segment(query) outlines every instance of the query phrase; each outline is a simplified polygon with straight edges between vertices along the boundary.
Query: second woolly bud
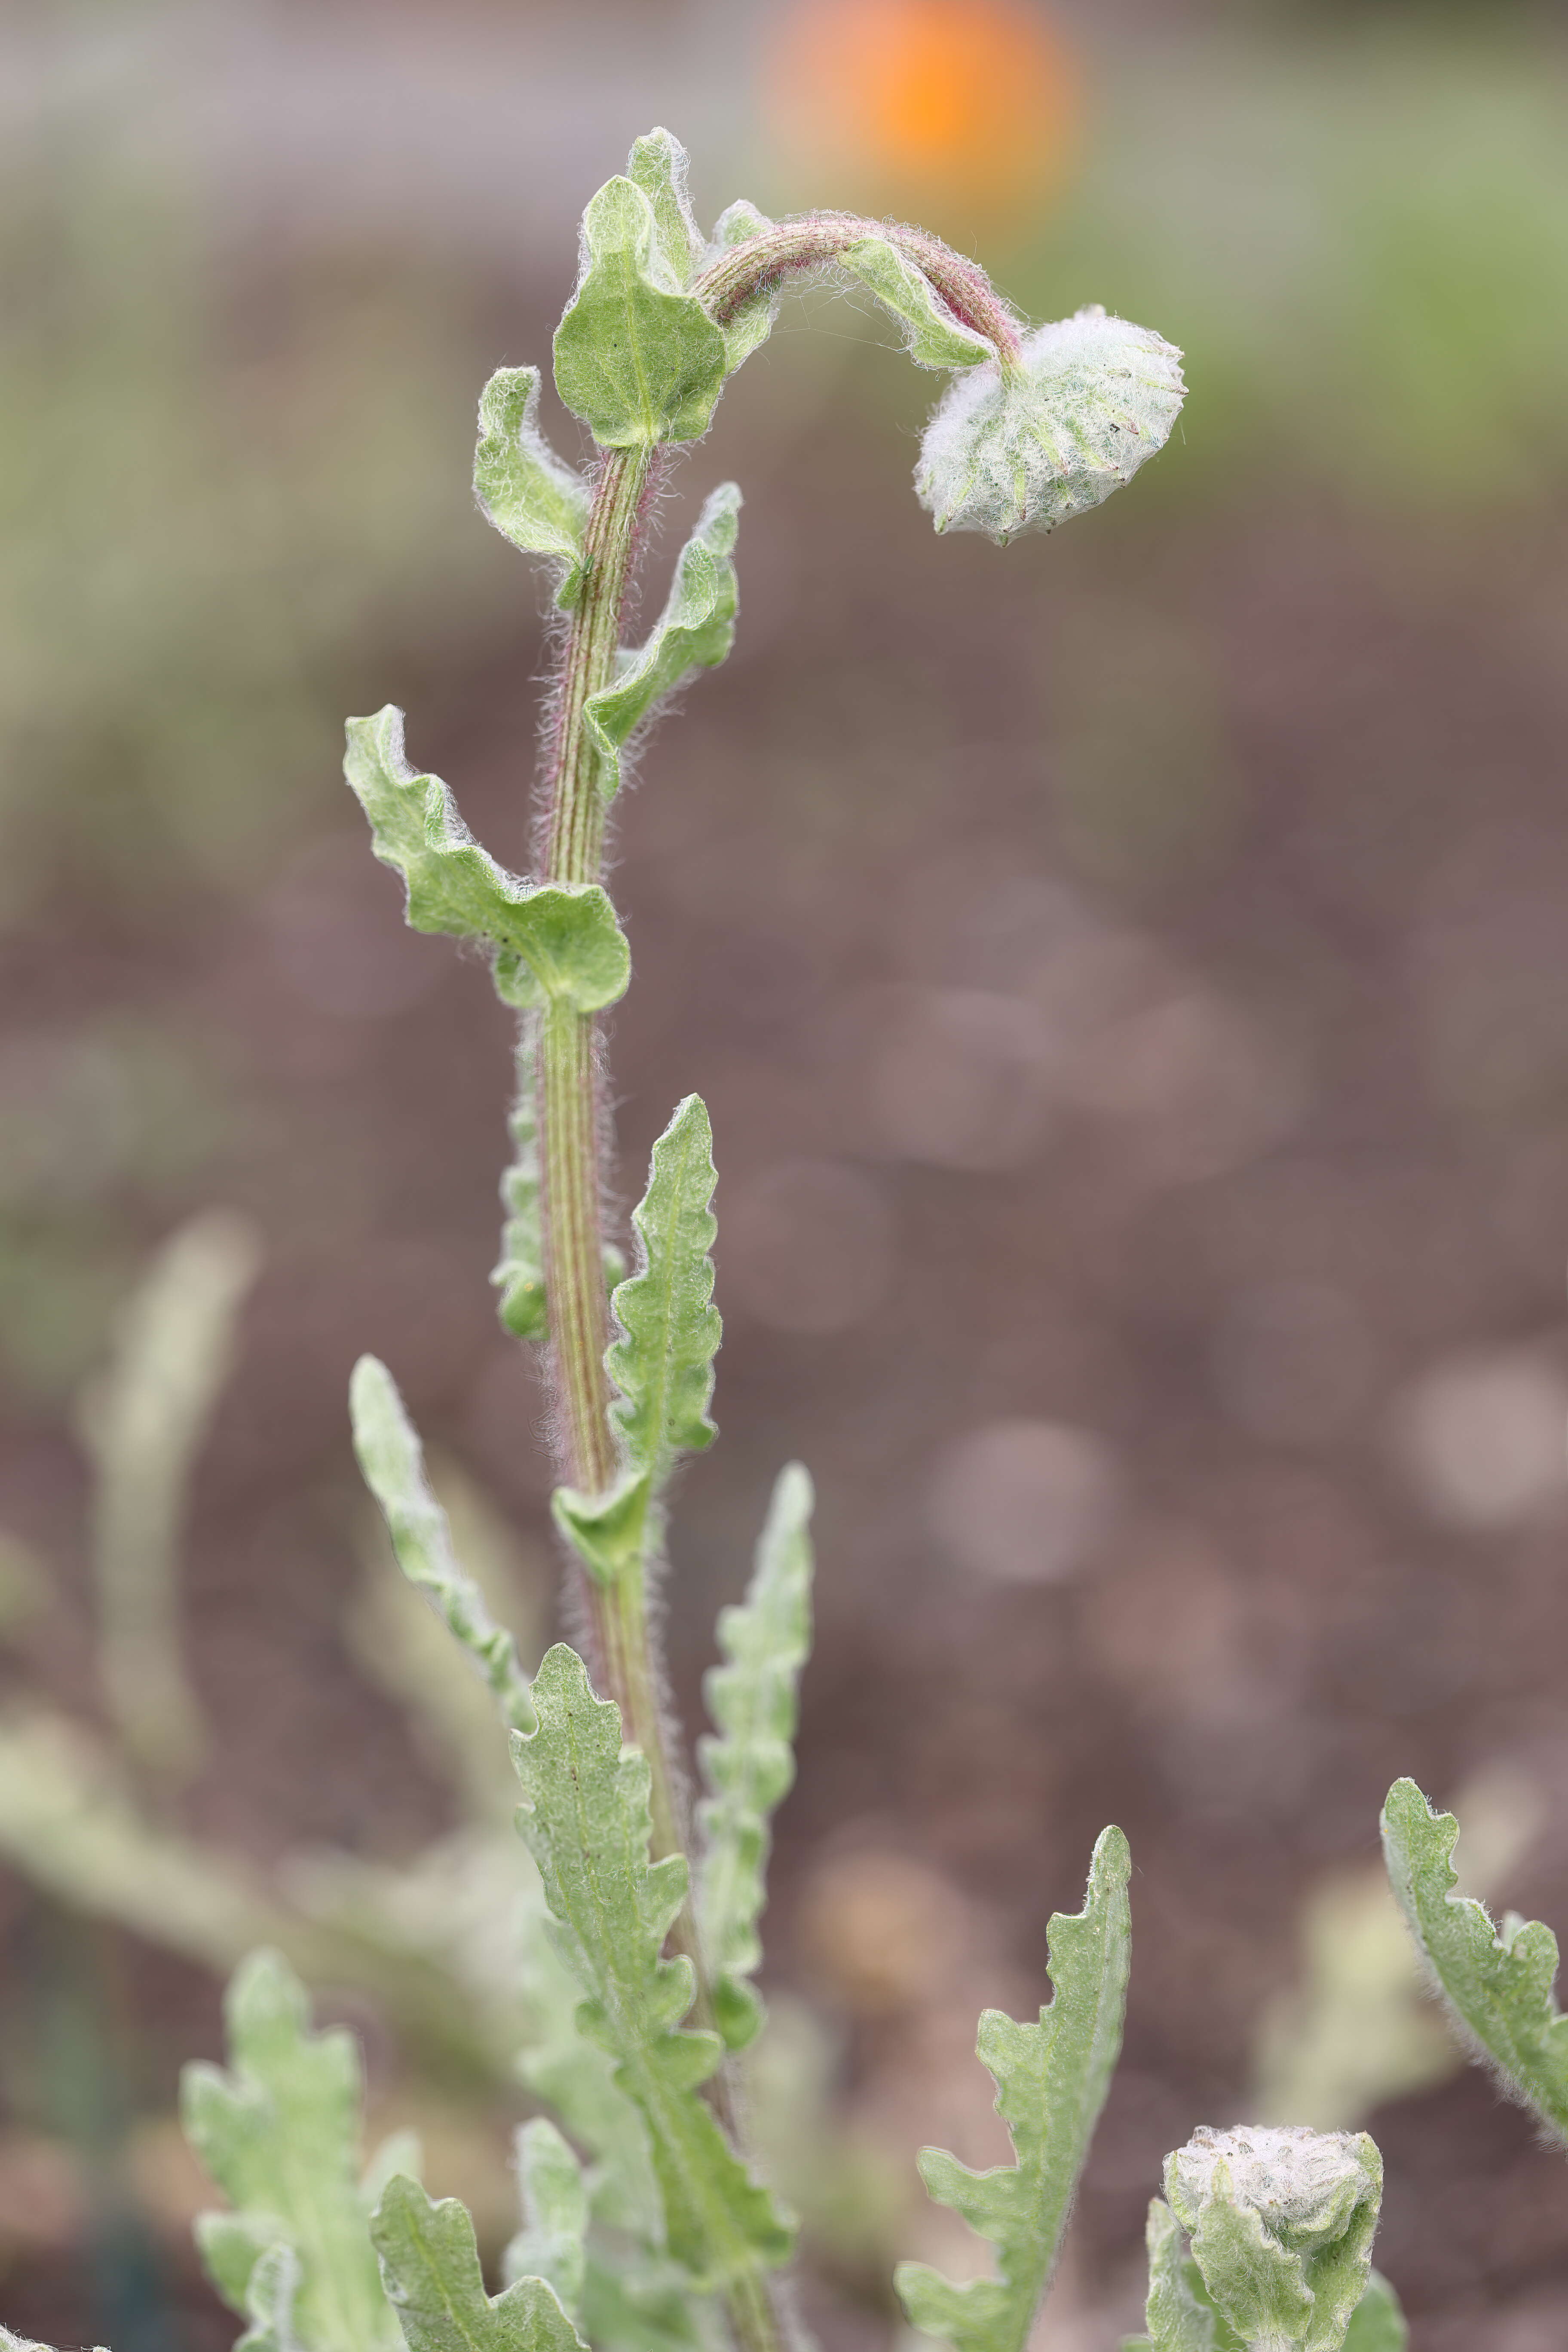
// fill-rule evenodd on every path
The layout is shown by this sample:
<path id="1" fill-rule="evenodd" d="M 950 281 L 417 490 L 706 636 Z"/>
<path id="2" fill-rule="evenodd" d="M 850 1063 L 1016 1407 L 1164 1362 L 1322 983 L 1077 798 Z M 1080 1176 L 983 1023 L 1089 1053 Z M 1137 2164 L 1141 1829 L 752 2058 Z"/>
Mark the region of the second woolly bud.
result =
<path id="1" fill-rule="evenodd" d="M 915 477 L 920 501 L 932 515 L 938 530 L 979 530 L 1001 545 L 1025 530 L 1046 530 L 1100 504 L 1164 446 L 1185 396 L 1178 351 L 1154 333 L 1092 307 L 1027 333 L 1015 364 L 990 363 L 957 375 L 928 423 Z"/>
<path id="2" fill-rule="evenodd" d="M 1175 2220 L 1189 2235 L 1191 2256 L 1212 2305 L 1246 2346 L 1258 2352 L 1341 2352 L 1352 2315 L 1366 2291 L 1383 2187 L 1383 2159 L 1366 2134 L 1319 2133 L 1301 2127 L 1243 2127 L 1222 2132 L 1205 2128 L 1166 2159 L 1164 2187 Z"/>

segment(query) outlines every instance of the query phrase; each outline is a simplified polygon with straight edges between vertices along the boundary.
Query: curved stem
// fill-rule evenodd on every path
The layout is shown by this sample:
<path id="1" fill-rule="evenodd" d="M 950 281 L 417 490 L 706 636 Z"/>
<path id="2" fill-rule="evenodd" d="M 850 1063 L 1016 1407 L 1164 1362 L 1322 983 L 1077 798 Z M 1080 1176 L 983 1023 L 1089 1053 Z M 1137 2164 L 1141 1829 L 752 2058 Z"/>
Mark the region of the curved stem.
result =
<path id="1" fill-rule="evenodd" d="M 845 214 L 819 213 L 776 224 L 725 250 L 694 280 L 691 289 L 719 324 L 725 324 L 746 300 L 771 289 L 788 277 L 828 263 L 848 247 L 868 237 L 879 238 L 898 248 L 921 273 L 960 321 L 992 341 L 1005 373 L 1020 364 L 1021 348 L 1016 320 L 979 266 L 925 231 Z"/>

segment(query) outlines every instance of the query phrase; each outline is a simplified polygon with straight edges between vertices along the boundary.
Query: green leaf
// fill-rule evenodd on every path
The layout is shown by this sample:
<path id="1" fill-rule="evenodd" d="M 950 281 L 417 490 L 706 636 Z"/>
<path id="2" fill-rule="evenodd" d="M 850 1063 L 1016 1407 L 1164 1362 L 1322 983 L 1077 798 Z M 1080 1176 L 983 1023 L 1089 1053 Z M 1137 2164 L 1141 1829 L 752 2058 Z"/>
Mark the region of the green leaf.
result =
<path id="1" fill-rule="evenodd" d="M 575 605 L 581 584 L 589 490 L 583 479 L 550 448 L 536 423 L 542 377 L 537 367 L 502 368 L 493 373 L 481 394 L 474 474 L 474 494 L 487 519 L 521 551 L 548 558 L 562 569 L 555 602 L 564 610 Z"/>
<path id="2" fill-rule="evenodd" d="M 1247 2346 L 1305 2347 L 1314 2313 L 1314 2294 L 1306 2281 L 1302 2254 L 1280 2245 L 1268 2231 L 1256 2207 L 1237 2201 L 1230 2192 L 1229 2174 L 1223 2163 L 1215 2167 L 1212 2191 L 1201 2212 L 1192 2239 L 1193 2255 L 1215 2303 Z"/>
<path id="3" fill-rule="evenodd" d="M 521 2278 L 494 2299 L 486 2294 L 471 2217 L 458 2199 L 432 2201 L 418 2184 L 400 2175 L 389 2181 L 370 2226 L 387 2298 L 395 2311 L 409 2352 L 583 2352 L 580 2339 L 549 2285 L 540 2277 Z"/>
<path id="4" fill-rule="evenodd" d="M 1374 2270 L 1370 2274 L 1367 2288 L 1352 2318 L 1344 2341 L 1343 2352 L 1407 2352 L 1408 2329 L 1398 2297 L 1389 2282 Z"/>
<path id="5" fill-rule="evenodd" d="M 594 1696 L 581 1659 L 559 1643 L 548 1653 L 532 1685 L 539 1730 L 513 1738 L 513 1750 L 524 1796 L 518 1824 L 537 1862 L 565 1956 L 586 1996 L 577 2019 L 584 2034 L 616 2060 L 616 2081 L 637 2105 L 647 2125 L 670 2252 L 703 2291 L 720 2292 L 787 2259 L 793 2236 L 764 2189 L 750 2179 L 696 2089 L 717 2067 L 722 2050 L 717 2035 L 679 2030 L 694 1997 L 691 1962 L 661 1957 L 664 1940 L 685 1899 L 687 1870 L 679 1854 L 650 1864 L 649 1769 L 640 1750 L 622 1748 L 619 1710 Z"/>
<path id="6" fill-rule="evenodd" d="M 232 2074 L 199 2062 L 185 2068 L 182 2087 L 184 2123 L 193 2148 L 236 2210 L 200 2217 L 196 2236 L 213 2283 L 233 2307 L 250 2317 L 247 2298 L 256 2265 L 270 2246 L 289 2247 L 300 2264 L 291 2324 L 301 2352 L 396 2352 L 397 2332 L 382 2290 L 357 2184 L 362 2082 L 358 2046 L 344 2029 L 310 2033 L 309 2002 L 298 1979 L 276 1952 L 254 1954 L 235 1975 L 226 2003 Z M 274 2263 L 270 2291 L 276 2311 L 281 2270 Z"/>
<path id="7" fill-rule="evenodd" d="M 1165 444 L 1185 395 L 1178 352 L 1156 335 L 1093 307 L 1026 335 L 1017 366 L 976 369 L 954 379 L 929 421 L 916 473 L 917 492 L 939 530 L 979 530 L 1003 545 L 1023 530 L 1047 530 L 1103 501 Z"/>
<path id="8" fill-rule="evenodd" d="M 717 1229 L 710 1204 L 717 1181 L 708 1112 L 700 1096 L 685 1097 L 653 1148 L 647 1191 L 631 1217 L 637 1242 L 637 1270 L 616 1288 L 611 1303 L 621 1334 L 607 1351 L 606 1366 L 620 1395 L 609 1409 L 631 1469 L 649 1475 L 657 1493 L 677 1452 L 705 1449 L 717 1433 L 709 1413 L 721 1325 L 711 1301 L 713 1269 L 710 1253 Z"/>
<path id="9" fill-rule="evenodd" d="M 732 373 L 767 337 L 777 317 L 781 289 L 775 281 L 750 296 L 732 311 L 721 330 L 725 340 L 727 370 Z M 723 252 L 759 235 L 773 226 L 770 219 L 746 200 L 739 198 L 721 215 L 706 258 L 711 260 Z"/>
<path id="10" fill-rule="evenodd" d="M 1183 2231 L 1171 2210 L 1162 2198 L 1151 2200 L 1146 2230 L 1150 2280 L 1146 2315 L 1152 2352 L 1216 2352 L 1215 2315 L 1206 2298 L 1195 2292 Z"/>
<path id="11" fill-rule="evenodd" d="M 549 1332 L 541 1205 L 541 1172 L 534 1082 L 535 1021 L 526 1014 L 515 1055 L 515 1094 L 508 1123 L 513 1158 L 501 1177 L 500 1194 L 505 1213 L 500 1256 L 489 1279 L 501 1293 L 498 1311 L 502 1326 L 519 1340 L 543 1340 Z"/>
<path id="12" fill-rule="evenodd" d="M 552 1513 L 556 1526 L 596 1580 L 608 1587 L 634 1571 L 643 1559 L 648 1534 L 652 1486 L 651 1473 L 628 1473 L 604 1495 L 591 1497 L 566 1485 L 556 1488 L 551 1496 Z"/>
<path id="13" fill-rule="evenodd" d="M 620 651 L 612 684 L 587 698 L 585 721 L 600 755 L 600 784 L 606 801 L 613 796 L 621 781 L 621 753 L 630 739 L 696 668 L 721 664 L 732 646 L 738 605 L 738 583 L 731 556 L 737 535 L 741 493 L 736 484 L 725 483 L 713 489 L 703 505 L 696 529 L 681 551 L 663 614 L 642 648 Z"/>
<path id="14" fill-rule="evenodd" d="M 345 773 L 371 824 L 374 854 L 405 877 L 407 922 L 416 930 L 486 940 L 495 951 L 494 978 L 502 1001 L 522 1008 L 551 1002 L 578 1012 L 599 1010 L 624 994 L 629 977 L 629 950 L 605 892 L 595 886 L 553 885 L 536 888 L 505 872 L 468 834 L 447 786 L 433 775 L 415 773 L 405 756 L 403 714 L 390 705 L 373 717 L 348 721 Z"/>
<path id="15" fill-rule="evenodd" d="M 236 2345 L 235 2352 L 297 2352 L 299 2342 L 293 2325 L 294 2305 L 300 2282 L 300 2265 L 290 2245 L 279 2242 L 267 2247 L 255 2261 L 245 2290 L 244 2307 L 249 2325 Z"/>
<path id="16" fill-rule="evenodd" d="M 1390 1883 L 1422 1956 L 1465 2035 L 1497 2069 L 1506 2090 L 1531 2107 L 1559 2143 L 1568 2143 L 1568 2023 L 1554 1996 L 1559 1956 L 1557 1939 L 1546 1926 L 1508 1915 L 1498 1930 L 1480 1902 L 1451 1894 L 1457 1879 L 1450 1861 L 1460 1826 L 1454 1815 L 1436 1812 L 1413 1780 L 1403 1779 L 1391 1788 L 1382 1818 L 1383 1840 Z"/>
<path id="17" fill-rule="evenodd" d="M 524 2226 L 509 2243 L 503 2258 L 503 2274 L 508 2284 L 526 2276 L 544 2279 L 574 2325 L 580 2322 L 585 2268 L 584 2237 L 588 2217 L 587 2190 L 578 2159 L 555 2126 L 546 2117 L 534 2117 L 516 2134 L 517 2166 Z"/>
<path id="18" fill-rule="evenodd" d="M 422 1447 L 390 1372 L 377 1359 L 366 1354 L 358 1360 L 350 1381 L 350 1406 L 355 1452 L 363 1475 L 385 1519 L 399 1566 L 468 1653 L 492 1690 L 505 1721 L 514 1729 L 531 1729 L 534 1719 L 527 1679 L 520 1664 L 513 1635 L 493 1622 L 479 1586 L 460 1566 L 453 1550 L 447 1517 L 426 1478 Z"/>
<path id="19" fill-rule="evenodd" d="M 710 1795 L 698 1809 L 704 1846 L 695 1906 L 703 1948 L 708 1958 L 715 2020 L 731 2049 L 748 2045 L 763 2023 L 762 2003 L 748 1980 L 762 1958 L 756 1923 L 764 1905 L 771 1814 L 793 1784 L 797 1683 L 810 1649 L 813 1557 L 809 1532 L 814 1496 L 811 1480 L 802 1465 L 791 1464 L 776 1482 L 744 1603 L 721 1612 L 717 1637 L 726 1663 L 705 1676 L 704 1697 L 719 1735 L 699 1739 L 699 1761 Z"/>
<path id="20" fill-rule="evenodd" d="M 706 431 L 724 380 L 727 360 L 724 338 L 698 299 L 688 293 L 668 260 L 653 204 L 634 179 L 616 176 L 597 192 L 587 207 L 583 223 L 583 268 L 576 291 L 556 331 L 553 349 L 556 387 L 564 404 L 585 422 L 602 447 L 692 440 Z"/>
<path id="21" fill-rule="evenodd" d="M 1121 1830 L 1109 1827 L 1096 1843 L 1083 1911 L 1049 1922 L 1047 1958 L 1056 1998 L 1036 2023 L 1018 2023 L 998 2011 L 986 2011 L 981 2020 L 977 2052 L 998 2084 L 996 2108 L 1006 2123 L 1017 2158 L 1016 2165 L 976 2172 L 941 2149 L 922 2149 L 919 2164 L 929 2192 L 938 2202 L 952 2207 L 999 2250 L 997 2275 L 956 2284 L 923 2264 L 903 2262 L 895 2275 L 898 2289 L 913 2326 L 949 2341 L 958 2352 L 1021 2352 L 1054 2270 L 1073 2196 L 1120 2051 L 1130 1957 L 1129 1850 Z"/>
<path id="22" fill-rule="evenodd" d="M 657 247 L 669 279 L 682 289 L 689 285 L 703 253 L 703 242 L 693 217 L 689 194 L 689 158 L 681 142 L 668 130 L 658 127 L 635 140 L 628 160 L 628 175 L 647 198 L 654 215 Z"/>
<path id="23" fill-rule="evenodd" d="M 968 368 L 995 358 L 995 349 L 987 339 L 959 320 L 922 273 L 888 240 L 872 236 L 847 247 L 839 257 L 842 266 L 861 280 L 905 326 L 907 352 L 916 364 L 931 369 Z"/>

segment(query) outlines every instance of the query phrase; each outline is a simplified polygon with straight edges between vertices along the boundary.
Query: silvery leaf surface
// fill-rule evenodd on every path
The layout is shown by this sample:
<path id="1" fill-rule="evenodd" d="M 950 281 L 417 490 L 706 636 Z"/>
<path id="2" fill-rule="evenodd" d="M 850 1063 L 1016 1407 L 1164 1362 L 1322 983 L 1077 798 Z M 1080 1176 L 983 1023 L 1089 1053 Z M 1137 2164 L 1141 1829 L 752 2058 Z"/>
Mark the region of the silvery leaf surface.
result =
<path id="1" fill-rule="evenodd" d="M 559 573 L 556 602 L 567 610 L 577 602 L 590 493 L 584 480 L 550 448 L 537 425 L 541 375 L 537 367 L 502 368 L 493 373 L 481 394 L 474 471 L 474 494 L 487 519 L 519 549 L 553 562 Z"/>
<path id="2" fill-rule="evenodd" d="M 918 496 L 940 530 L 978 530 L 1002 545 L 1026 530 L 1047 530 L 1100 504 L 1164 446 L 1185 396 L 1178 351 L 1150 331 L 1090 307 L 1066 320 L 1037 328 L 1024 338 L 1020 365 L 1009 371 L 994 361 L 955 378 L 927 425 L 915 478 Z"/>
<path id="3" fill-rule="evenodd" d="M 521 2277 L 494 2298 L 486 2292 L 471 2217 L 458 2199 L 433 2201 L 416 2182 L 399 2175 L 388 2182 L 370 2226 L 387 2299 L 395 2314 L 408 2352 L 584 2352 L 579 2337 L 548 2283 L 538 2277 Z"/>

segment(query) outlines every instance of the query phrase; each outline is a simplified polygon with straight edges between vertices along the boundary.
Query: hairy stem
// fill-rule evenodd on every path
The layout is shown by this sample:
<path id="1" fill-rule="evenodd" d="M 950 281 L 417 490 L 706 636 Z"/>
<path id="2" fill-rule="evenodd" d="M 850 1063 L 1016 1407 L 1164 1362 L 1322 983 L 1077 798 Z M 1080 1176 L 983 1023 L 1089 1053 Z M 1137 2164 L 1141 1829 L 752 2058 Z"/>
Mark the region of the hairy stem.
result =
<path id="1" fill-rule="evenodd" d="M 960 255 L 928 232 L 846 214 L 818 213 L 776 224 L 727 249 L 695 280 L 691 289 L 719 324 L 724 324 L 744 302 L 791 277 L 829 262 L 850 247 L 872 236 L 892 244 L 918 268 L 960 321 L 992 341 L 1005 373 L 1020 365 L 1021 346 L 1016 318 L 976 263 Z"/>
<path id="2" fill-rule="evenodd" d="M 605 1129 L 599 1089 L 600 1045 L 597 1018 L 553 1004 L 539 1024 L 537 1097 L 540 1108 L 542 1234 L 561 1470 L 586 1496 L 604 1495 L 615 1482 L 617 1461 L 607 1409 L 611 1395 L 604 1360 L 611 1336 L 601 1215 Z M 564 645 L 544 823 L 544 879 L 595 884 L 602 879 L 605 819 L 598 756 L 586 725 L 586 702 L 611 677 L 656 454 L 646 446 L 607 451 L 597 480 L 587 530 L 584 583 Z M 659 1666 L 649 1624 L 641 1562 L 607 1585 L 580 1568 L 580 1586 L 592 1628 L 597 1679 L 620 1709 L 625 1736 L 649 1762 L 654 1856 L 686 1851 L 684 1809 L 661 1718 Z M 777 2352 L 782 2337 L 764 2281 L 738 2280 L 725 2302 L 741 2352 Z M 689 1903 L 672 1929 L 671 1945 L 692 1959 L 698 1988 L 692 2023 L 711 2028 L 711 2003 Z M 728 2086 L 720 2075 L 712 2084 L 717 2111 L 733 2126 Z"/>

